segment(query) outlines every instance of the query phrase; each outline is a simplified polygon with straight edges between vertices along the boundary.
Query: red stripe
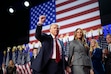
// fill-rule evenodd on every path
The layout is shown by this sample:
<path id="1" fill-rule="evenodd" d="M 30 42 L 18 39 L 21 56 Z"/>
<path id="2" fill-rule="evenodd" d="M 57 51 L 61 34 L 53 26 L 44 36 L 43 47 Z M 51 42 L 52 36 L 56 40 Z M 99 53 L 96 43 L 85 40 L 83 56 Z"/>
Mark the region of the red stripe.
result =
<path id="1" fill-rule="evenodd" d="M 32 33 L 29 35 L 30 37 L 35 36 L 35 33 Z"/>

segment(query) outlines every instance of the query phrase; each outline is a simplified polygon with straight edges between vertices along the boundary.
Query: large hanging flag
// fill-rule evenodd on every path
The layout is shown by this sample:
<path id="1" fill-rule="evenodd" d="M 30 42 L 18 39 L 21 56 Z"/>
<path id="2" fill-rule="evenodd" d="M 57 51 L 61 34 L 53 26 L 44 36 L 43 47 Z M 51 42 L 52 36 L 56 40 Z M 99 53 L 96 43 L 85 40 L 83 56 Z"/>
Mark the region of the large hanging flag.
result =
<path id="1" fill-rule="evenodd" d="M 49 1 L 33 7 L 30 10 L 30 29 L 29 36 L 30 34 L 29 40 L 30 42 L 34 42 L 37 41 L 35 37 L 35 31 L 39 16 L 42 15 L 46 15 L 46 20 L 43 27 L 43 32 L 48 33 L 49 33 L 49 27 L 50 25 L 48 24 L 55 23 L 53 22 L 59 23 L 60 27 L 61 25 L 60 31 L 59 35 L 60 34 L 66 35 L 64 34 L 69 33 L 69 40 L 72 40 L 73 38 L 73 33 L 77 28 L 81 28 L 87 31 L 87 37 L 91 37 L 91 33 L 90 31 L 92 28 L 93 32 L 93 36 L 98 36 L 98 28 L 101 27 L 100 13 L 99 8 L 99 4 L 98 0 L 49 0 Z"/>

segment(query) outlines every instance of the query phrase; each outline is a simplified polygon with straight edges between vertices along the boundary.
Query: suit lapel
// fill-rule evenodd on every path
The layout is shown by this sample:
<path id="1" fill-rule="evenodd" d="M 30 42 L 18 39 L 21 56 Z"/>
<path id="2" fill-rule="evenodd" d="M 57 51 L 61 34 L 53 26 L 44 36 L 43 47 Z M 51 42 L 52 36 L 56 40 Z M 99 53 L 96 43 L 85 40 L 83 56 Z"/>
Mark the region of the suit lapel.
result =
<path id="1" fill-rule="evenodd" d="M 84 45 L 82 43 L 82 41 L 81 43 L 78 39 L 77 42 L 78 42 L 80 46 L 84 48 Z"/>

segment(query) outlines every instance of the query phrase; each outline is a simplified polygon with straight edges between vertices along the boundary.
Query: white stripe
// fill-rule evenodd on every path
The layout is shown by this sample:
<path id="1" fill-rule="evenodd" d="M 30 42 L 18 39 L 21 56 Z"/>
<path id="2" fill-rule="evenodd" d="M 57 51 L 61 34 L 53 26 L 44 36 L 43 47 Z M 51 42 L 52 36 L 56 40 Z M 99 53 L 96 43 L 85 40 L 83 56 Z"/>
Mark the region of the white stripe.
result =
<path id="1" fill-rule="evenodd" d="M 27 67 L 28 74 L 31 74 L 30 63 L 30 62 L 26 64 L 26 69 Z"/>
<path id="2" fill-rule="evenodd" d="M 18 65 L 19 69 L 20 69 L 22 74 L 25 74 L 21 66 L 22 65 Z"/>
<path id="3" fill-rule="evenodd" d="M 30 36 L 29 41 L 33 41 L 36 40 L 35 36 Z"/>
<path id="4" fill-rule="evenodd" d="M 69 0 L 56 0 L 56 4 L 59 4 L 67 1 Z"/>
<path id="5" fill-rule="evenodd" d="M 28 74 L 27 70 L 25 66 L 26 65 L 22 65 L 23 68 L 25 72 L 25 74 Z"/>
<path id="6" fill-rule="evenodd" d="M 31 29 L 33 30 L 29 30 L 29 34 L 31 34 L 35 33 L 35 30 L 37 29 Z"/>

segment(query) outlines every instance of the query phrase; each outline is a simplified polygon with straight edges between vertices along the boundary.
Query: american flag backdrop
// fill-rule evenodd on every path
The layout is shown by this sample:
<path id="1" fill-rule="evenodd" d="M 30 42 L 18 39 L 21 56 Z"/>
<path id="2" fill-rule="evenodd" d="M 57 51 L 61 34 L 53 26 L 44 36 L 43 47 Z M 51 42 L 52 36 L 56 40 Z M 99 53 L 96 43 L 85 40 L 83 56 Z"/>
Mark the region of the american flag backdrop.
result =
<path id="1" fill-rule="evenodd" d="M 43 3 L 39 5 L 35 6 L 30 9 L 30 25 L 29 40 L 32 44 L 32 42 L 36 42 L 37 41 L 35 37 L 35 31 L 39 16 L 42 15 L 46 15 L 46 20 L 43 27 L 43 32 L 48 33 L 49 33 L 49 28 L 50 24 L 55 22 L 59 24 L 61 28 L 60 27 L 60 31 L 59 35 L 67 35 L 65 34 L 69 33 L 69 40 L 72 40 L 73 38 L 73 32 L 76 30 L 74 29 L 81 28 L 88 32 L 87 33 L 86 35 L 87 37 L 91 37 L 93 34 L 93 36 L 97 36 L 99 35 L 98 32 L 98 28 L 101 28 L 101 23 L 100 16 L 99 5 L 98 0 L 50 0 L 50 1 Z"/>

